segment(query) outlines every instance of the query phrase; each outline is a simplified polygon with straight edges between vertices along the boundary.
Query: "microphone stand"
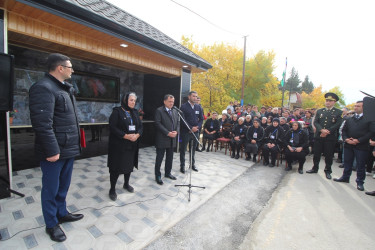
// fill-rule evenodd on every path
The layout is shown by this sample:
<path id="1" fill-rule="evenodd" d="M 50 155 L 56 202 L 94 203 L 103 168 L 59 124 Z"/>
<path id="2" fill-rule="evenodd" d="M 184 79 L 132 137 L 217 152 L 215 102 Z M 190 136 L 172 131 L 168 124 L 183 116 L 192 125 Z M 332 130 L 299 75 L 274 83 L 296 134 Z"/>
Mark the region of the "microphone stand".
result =
<path id="1" fill-rule="evenodd" d="M 201 186 L 192 185 L 191 183 L 192 177 L 192 152 L 194 145 L 194 143 L 190 143 L 189 152 L 189 175 L 190 173 L 189 180 L 189 184 L 177 185 L 174 186 L 177 187 L 185 187 L 185 186 L 189 188 L 188 191 L 189 195 L 188 198 L 189 203 L 191 199 L 192 187 L 193 188 L 198 188 L 205 189 L 205 187 Z M 194 138 L 200 146 L 202 146 L 198 139 L 194 133 L 188 125 L 186 121 L 181 114 L 182 113 L 184 113 L 181 110 L 176 107 L 172 107 L 179 112 L 178 113 L 178 114 L 180 118 L 184 123 L 187 128 L 188 128 L 190 132 L 194 137 Z M 183 150 L 185 150 L 184 148 Z"/>

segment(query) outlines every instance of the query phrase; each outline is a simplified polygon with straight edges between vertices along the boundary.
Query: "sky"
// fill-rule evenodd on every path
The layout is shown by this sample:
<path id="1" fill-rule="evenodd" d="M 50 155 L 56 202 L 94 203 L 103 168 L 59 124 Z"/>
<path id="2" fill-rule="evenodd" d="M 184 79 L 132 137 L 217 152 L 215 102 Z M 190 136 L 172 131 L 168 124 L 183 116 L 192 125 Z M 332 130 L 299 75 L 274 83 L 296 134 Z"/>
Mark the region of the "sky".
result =
<path id="1" fill-rule="evenodd" d="M 247 42 L 246 57 L 253 57 L 259 50 L 275 51 L 275 76 L 281 79 L 285 66 L 286 56 L 288 60 L 287 78 L 293 66 L 298 72 L 302 82 L 307 74 L 316 87 L 322 85 L 324 92 L 338 85 L 343 92 L 346 105 L 361 100 L 365 97 L 359 90 L 375 95 L 375 74 L 373 70 L 375 66 L 375 34 L 374 30 L 375 18 L 374 9 L 375 3 L 369 0 L 358 0 L 354 1 L 320 0 L 311 1 L 303 0 L 234 0 L 228 1 L 217 0 L 106 0 L 148 23 L 180 43 L 182 35 L 192 38 L 196 44 L 209 45 L 222 42 L 242 48 L 244 44 L 243 36 L 247 35 Z M 211 22 L 210 23 L 180 5 L 185 6 Z"/>

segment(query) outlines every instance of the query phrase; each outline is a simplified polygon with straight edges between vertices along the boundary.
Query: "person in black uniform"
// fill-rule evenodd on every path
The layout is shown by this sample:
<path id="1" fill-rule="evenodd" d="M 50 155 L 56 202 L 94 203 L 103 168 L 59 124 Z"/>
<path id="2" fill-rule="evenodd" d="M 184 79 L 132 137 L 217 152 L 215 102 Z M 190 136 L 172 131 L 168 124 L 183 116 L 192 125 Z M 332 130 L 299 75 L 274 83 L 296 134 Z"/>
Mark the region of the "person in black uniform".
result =
<path id="1" fill-rule="evenodd" d="M 251 154 L 253 154 L 253 162 L 256 162 L 256 157 L 258 153 L 258 151 L 261 146 L 262 141 L 264 136 L 264 131 L 263 127 L 260 126 L 260 120 L 256 118 L 253 122 L 253 126 L 252 126 L 247 129 L 246 135 L 245 148 L 246 156 L 246 160 L 251 160 Z"/>
<path id="2" fill-rule="evenodd" d="M 346 120 L 344 125 L 342 129 L 342 138 L 345 143 L 344 146 L 344 168 L 343 175 L 339 178 L 334 178 L 334 181 L 339 182 L 344 182 L 348 183 L 352 172 L 353 165 L 354 159 L 356 160 L 357 170 L 357 189 L 364 192 L 364 186 L 363 186 L 366 175 L 365 171 L 365 167 L 367 160 L 370 148 L 369 147 L 369 141 L 373 134 L 370 129 L 372 122 L 367 120 L 363 117 L 363 101 L 358 101 L 355 105 L 354 110 L 356 114 L 352 117 Z"/>
<path id="3" fill-rule="evenodd" d="M 310 174 L 317 173 L 319 168 L 319 164 L 322 153 L 324 153 L 325 159 L 325 174 L 327 179 L 332 179 L 331 175 L 332 171 L 331 168 L 333 160 L 334 151 L 338 136 L 337 132 L 342 122 L 342 111 L 334 107 L 335 103 L 340 99 L 336 94 L 330 92 L 325 94 L 325 100 L 326 98 L 325 106 L 327 107 L 317 110 L 313 123 L 316 129 L 314 141 L 314 155 L 313 160 L 314 164 L 312 169 L 305 172 Z"/>
<path id="4" fill-rule="evenodd" d="M 109 131 L 110 129 L 108 152 L 108 161 L 107 165 L 110 173 L 110 183 L 111 187 L 109 191 L 109 196 L 112 201 L 117 199 L 115 188 L 119 175 L 124 173 L 124 183 L 123 188 L 130 192 L 134 192 L 134 188 L 129 183 L 131 173 L 135 167 L 138 168 L 138 163 L 139 139 L 143 131 L 143 126 L 139 116 L 138 111 L 134 109 L 137 97 L 135 93 L 130 93 L 122 98 L 121 106 L 113 108 L 112 114 L 109 119 Z"/>
<path id="5" fill-rule="evenodd" d="M 203 128 L 204 132 L 203 137 L 203 146 L 202 151 L 206 149 L 206 143 L 208 140 L 207 152 L 209 152 L 210 148 L 210 147 L 213 143 L 214 140 L 218 137 L 220 129 L 220 123 L 218 119 L 217 118 L 218 115 L 217 112 L 213 112 L 212 114 L 212 118 L 210 118 L 206 121 L 204 126 Z"/>
<path id="6" fill-rule="evenodd" d="M 272 122 L 272 125 L 269 126 L 265 129 L 264 144 L 262 148 L 262 154 L 264 158 L 264 165 L 267 166 L 274 167 L 275 165 L 277 155 L 280 151 L 282 149 L 283 143 L 283 139 L 285 134 L 284 130 L 279 126 L 280 122 L 278 118 L 274 118 Z M 271 152 L 271 163 L 269 166 L 269 155 Z"/>
<path id="7" fill-rule="evenodd" d="M 300 122 L 294 121 L 292 124 L 292 129 L 287 132 L 284 138 L 284 142 L 286 146 L 285 151 L 285 155 L 288 166 L 285 170 L 288 171 L 292 170 L 292 162 L 297 159 L 299 163 L 298 173 L 303 174 L 303 166 L 306 160 L 306 156 L 308 153 L 308 145 L 309 147 L 308 135 L 303 130 Z"/>
<path id="8" fill-rule="evenodd" d="M 241 116 L 238 120 L 238 124 L 235 125 L 232 131 L 231 137 L 232 135 L 231 146 L 232 153 L 231 158 L 239 159 L 239 154 L 242 144 L 244 143 L 245 137 L 246 128 L 244 124 L 244 118 L 242 117 Z M 237 155 L 236 153 L 237 151 Z"/>
<path id="9" fill-rule="evenodd" d="M 166 157 L 165 164 L 165 177 L 176 181 L 176 177 L 171 174 L 173 158 L 173 153 L 174 149 L 177 145 L 177 140 L 179 132 L 180 126 L 180 122 L 177 110 L 173 109 L 175 99 L 173 95 L 168 94 L 164 96 L 164 105 L 156 109 L 155 116 L 156 135 L 155 136 L 156 155 L 155 166 L 155 179 L 158 185 L 163 185 L 163 182 L 161 178 L 161 173 L 160 169 L 165 153 Z"/>

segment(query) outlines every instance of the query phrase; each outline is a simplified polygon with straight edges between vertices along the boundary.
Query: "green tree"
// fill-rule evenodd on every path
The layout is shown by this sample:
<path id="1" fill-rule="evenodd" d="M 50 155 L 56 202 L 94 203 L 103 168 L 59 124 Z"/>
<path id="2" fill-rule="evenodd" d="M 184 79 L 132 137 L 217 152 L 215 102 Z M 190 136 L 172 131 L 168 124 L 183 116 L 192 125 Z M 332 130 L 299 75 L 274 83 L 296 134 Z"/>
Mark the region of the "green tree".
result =
<path id="1" fill-rule="evenodd" d="M 341 90 L 340 87 L 336 86 L 326 92 L 331 92 L 336 94 L 339 98 L 339 100 L 340 101 L 336 102 L 335 107 L 337 108 L 341 108 L 346 106 L 345 102 L 345 98 L 344 95 Z"/>
<path id="2" fill-rule="evenodd" d="M 294 67 L 293 67 L 291 71 L 291 75 L 290 76 L 287 80 L 285 85 L 285 89 L 288 90 L 290 90 L 292 92 L 297 92 L 301 93 L 301 87 L 298 85 L 302 82 L 301 81 L 299 78 L 298 71 L 296 71 Z"/>
<path id="3" fill-rule="evenodd" d="M 305 78 L 306 79 L 302 82 L 302 86 L 301 90 L 306 93 L 310 94 L 314 89 L 314 86 L 312 82 L 308 80 L 310 79 L 309 78 L 307 74 Z"/>

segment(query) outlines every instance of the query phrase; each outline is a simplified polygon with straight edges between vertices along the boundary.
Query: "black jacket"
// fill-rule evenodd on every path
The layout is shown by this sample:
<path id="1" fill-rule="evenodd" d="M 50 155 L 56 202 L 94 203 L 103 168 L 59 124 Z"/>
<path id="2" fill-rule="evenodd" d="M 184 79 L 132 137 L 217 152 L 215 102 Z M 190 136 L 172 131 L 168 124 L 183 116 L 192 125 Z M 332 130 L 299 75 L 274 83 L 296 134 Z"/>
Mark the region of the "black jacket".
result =
<path id="1" fill-rule="evenodd" d="M 194 104 L 194 108 L 192 108 L 189 102 L 185 102 L 187 103 L 182 104 L 180 108 L 183 113 L 185 121 L 186 121 L 190 129 L 195 126 L 198 126 L 198 130 L 202 129 L 202 124 L 204 119 L 203 114 L 203 110 L 200 105 Z M 185 123 L 181 121 L 180 125 L 181 127 L 181 133 L 189 133 L 189 129 L 186 127 Z"/>
<path id="2" fill-rule="evenodd" d="M 214 131 L 215 130 L 217 134 L 219 133 L 220 129 L 220 124 L 219 120 L 215 119 L 214 121 L 212 118 L 211 118 L 207 119 L 207 120 L 204 125 L 204 129 L 206 129 L 210 132 Z"/>
<path id="3" fill-rule="evenodd" d="M 245 139 L 246 131 L 246 127 L 243 122 L 243 124 L 241 125 L 238 124 L 234 125 L 234 127 L 232 131 L 232 136 L 233 138 L 237 136 L 241 137 L 239 138 L 241 139 Z"/>
<path id="4" fill-rule="evenodd" d="M 156 108 L 155 117 L 155 123 L 156 129 L 155 142 L 156 148 L 165 148 L 176 147 L 177 142 L 177 138 L 179 137 L 180 124 L 180 120 L 177 111 L 174 109 L 171 110 L 172 117 L 170 116 L 165 107 L 166 106 L 162 106 L 157 109 Z M 177 131 L 178 135 L 174 138 L 168 137 L 168 133 L 172 131 Z M 173 123 L 172 121 L 173 118 Z"/>
<path id="5" fill-rule="evenodd" d="M 273 143 L 277 145 L 281 146 L 284 144 L 283 141 L 285 134 L 284 130 L 279 126 L 275 127 L 272 124 L 265 129 L 264 144 L 269 143 Z"/>
<path id="6" fill-rule="evenodd" d="M 35 140 L 35 149 L 36 157 L 40 160 L 44 160 L 49 157 L 60 154 L 60 159 L 65 159 L 74 157 L 79 155 L 81 151 L 80 142 L 80 132 L 76 109 L 76 104 L 74 94 L 74 90 L 71 84 L 67 83 L 64 84 L 51 75 L 47 73 L 41 80 L 32 85 L 29 91 L 29 105 L 31 122 L 36 135 Z"/>
<path id="7" fill-rule="evenodd" d="M 286 134 L 284 138 L 284 142 L 286 147 L 289 146 L 296 148 L 298 147 L 302 147 L 303 149 L 303 151 L 307 151 L 308 152 L 309 141 L 307 133 L 300 127 L 295 131 L 292 129 L 289 130 Z"/>
<path id="8" fill-rule="evenodd" d="M 347 138 L 351 138 L 358 139 L 360 143 L 356 145 L 352 145 L 347 143 L 345 143 L 345 147 L 353 147 L 359 150 L 369 150 L 369 139 L 373 137 L 374 134 L 375 133 L 371 132 L 371 126 L 373 126 L 372 122 L 368 121 L 362 116 L 358 119 L 356 119 L 354 115 L 353 117 L 346 119 L 345 123 L 342 130 L 342 138 L 344 142 Z"/>
<path id="9" fill-rule="evenodd" d="M 254 140 L 258 143 L 256 144 L 261 144 L 264 137 L 264 131 L 263 127 L 259 126 L 260 127 L 256 128 L 253 126 L 249 128 L 248 127 L 246 134 L 246 140 L 251 143 L 251 140 Z M 254 138 L 254 133 L 256 133 L 256 138 Z"/>

